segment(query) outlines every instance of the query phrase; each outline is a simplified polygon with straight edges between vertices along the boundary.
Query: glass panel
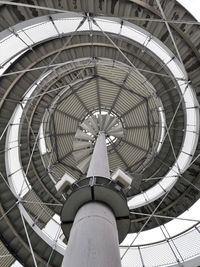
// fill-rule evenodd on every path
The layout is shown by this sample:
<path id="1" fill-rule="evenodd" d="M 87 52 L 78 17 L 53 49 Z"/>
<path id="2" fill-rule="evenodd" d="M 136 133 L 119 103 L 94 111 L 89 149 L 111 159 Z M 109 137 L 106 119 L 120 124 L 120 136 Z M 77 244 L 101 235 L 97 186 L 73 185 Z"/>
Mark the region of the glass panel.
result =
<path id="1" fill-rule="evenodd" d="M 58 30 L 61 34 L 67 33 L 74 32 L 82 20 L 84 18 L 80 17 L 77 17 L 79 18 L 75 18 L 54 20 L 54 22 Z"/>
<path id="2" fill-rule="evenodd" d="M 97 23 L 103 31 L 107 32 L 111 32 L 117 34 L 119 34 L 121 25 L 119 24 L 121 23 L 113 22 L 108 20 L 104 20 L 97 18 L 95 18 L 95 19 Z M 92 26 L 94 30 L 98 30 L 99 32 L 99 28 L 97 27 L 93 24 Z"/>
<path id="3" fill-rule="evenodd" d="M 153 52 L 155 53 L 156 51 L 156 55 L 165 63 L 169 62 L 171 59 L 170 55 L 167 54 L 165 50 L 160 47 L 155 41 L 151 40 L 147 45 L 147 49 L 148 48 Z"/>
<path id="4" fill-rule="evenodd" d="M 1 40 L 0 45 L 0 52 L 1 50 L 0 57 L 0 63 L 1 65 L 7 61 L 18 53 L 22 50 L 28 47 L 18 38 L 14 35 L 10 35 L 9 37 L 3 40 Z"/>
<path id="5" fill-rule="evenodd" d="M 52 23 L 53 22 L 46 22 L 34 26 L 34 27 L 25 28 L 24 31 L 33 41 L 35 43 L 40 42 L 47 39 L 58 35 Z"/>
<path id="6" fill-rule="evenodd" d="M 143 34 L 127 26 L 125 27 L 124 25 L 122 28 L 121 35 L 122 35 L 138 42 L 141 44 L 143 44 L 144 43 L 146 39 L 146 35 Z"/>
<path id="7" fill-rule="evenodd" d="M 146 201 L 143 195 L 144 194 L 140 194 L 134 197 L 130 200 L 129 199 L 128 204 L 129 208 L 135 208 L 140 206 L 144 204 L 145 202 L 146 204 Z"/>
<path id="8" fill-rule="evenodd" d="M 34 44 L 33 40 L 32 42 L 31 36 L 29 37 L 30 36 L 26 36 L 28 35 L 22 30 L 18 31 L 17 33 L 22 40 L 28 45 L 30 46 Z"/>
<path id="9" fill-rule="evenodd" d="M 179 78 L 185 78 L 183 73 L 179 67 L 175 62 L 176 61 L 172 60 L 167 64 L 167 66 L 171 71 L 174 76 L 174 77 Z"/>
<path id="10" fill-rule="evenodd" d="M 47 152 L 46 142 L 45 141 L 43 127 L 43 123 L 42 123 L 39 130 L 39 148 L 42 155 L 46 154 Z"/>
<path id="11" fill-rule="evenodd" d="M 148 198 L 148 202 L 152 202 L 153 200 L 158 198 L 158 196 L 162 196 L 163 192 L 164 192 L 162 188 L 157 184 L 158 185 L 156 185 L 149 190 L 146 191 L 146 194 Z"/>

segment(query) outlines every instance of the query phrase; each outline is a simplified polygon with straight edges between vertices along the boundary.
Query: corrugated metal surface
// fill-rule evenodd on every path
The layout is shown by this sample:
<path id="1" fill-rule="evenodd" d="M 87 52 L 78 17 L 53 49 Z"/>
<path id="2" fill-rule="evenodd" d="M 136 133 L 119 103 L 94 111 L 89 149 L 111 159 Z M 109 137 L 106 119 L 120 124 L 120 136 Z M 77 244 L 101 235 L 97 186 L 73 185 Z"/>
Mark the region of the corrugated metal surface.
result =
<path id="1" fill-rule="evenodd" d="M 42 204 L 42 202 L 35 192 L 32 190 L 31 189 L 23 198 L 24 202 L 25 200 L 24 206 L 28 211 L 33 218 L 37 221 L 39 226 L 42 226 L 42 228 L 46 225 L 53 216 L 54 214 L 47 206 Z M 27 204 L 26 202 L 27 200 Z"/>
<path id="2" fill-rule="evenodd" d="M 6 248 L 3 244 L 4 243 L 0 242 L 0 265 L 3 267 L 9 267 L 14 263 L 15 259 L 12 255 Z"/>

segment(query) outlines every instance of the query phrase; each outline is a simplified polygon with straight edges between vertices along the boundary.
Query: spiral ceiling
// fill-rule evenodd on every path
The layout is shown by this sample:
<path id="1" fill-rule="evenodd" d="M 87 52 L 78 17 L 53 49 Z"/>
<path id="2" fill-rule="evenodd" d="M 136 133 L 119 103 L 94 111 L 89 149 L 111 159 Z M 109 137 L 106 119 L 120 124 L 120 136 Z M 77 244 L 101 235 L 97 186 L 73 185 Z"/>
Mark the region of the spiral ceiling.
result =
<path id="1" fill-rule="evenodd" d="M 130 234 L 136 234 L 158 227 L 174 219 L 190 208 L 199 198 L 200 187 L 199 128 L 200 49 L 199 24 L 186 9 L 174 0 L 84 0 L 66 0 L 50 1 L 27 0 L 25 1 L 0 1 L 0 170 L 0 244 L 2 255 L 9 255 L 0 259 L 0 266 L 10 266 L 16 259 L 25 266 L 61 266 L 63 254 L 67 243 L 59 226 L 59 216 L 66 197 L 66 192 L 57 192 L 55 186 L 66 173 L 77 180 L 85 177 L 98 131 L 105 131 L 111 176 L 119 168 L 132 179 L 132 186 L 126 193 L 131 219 Z M 178 242 L 164 232 L 162 240 L 154 248 L 136 246 L 133 239 L 130 246 L 121 245 L 122 267 L 135 266 L 164 266 L 180 264 L 200 254 L 200 249 L 186 256 Z M 169 250 L 167 256 L 151 262 L 145 253 L 154 255 L 162 244 Z M 192 229 L 200 233 L 198 221 L 192 221 L 196 224 Z M 198 247 L 200 237 L 193 244 Z M 189 236 L 183 235 L 186 240 L 191 240 Z M 49 237 L 49 231 L 55 235 Z"/>

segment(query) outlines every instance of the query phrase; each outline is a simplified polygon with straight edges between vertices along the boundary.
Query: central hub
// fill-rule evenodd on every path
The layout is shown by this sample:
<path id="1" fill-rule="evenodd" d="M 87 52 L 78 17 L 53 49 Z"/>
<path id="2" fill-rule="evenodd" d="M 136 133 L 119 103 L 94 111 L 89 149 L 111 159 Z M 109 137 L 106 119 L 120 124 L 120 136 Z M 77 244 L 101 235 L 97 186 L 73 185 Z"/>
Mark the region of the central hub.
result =
<path id="1" fill-rule="evenodd" d="M 92 137 L 94 141 L 100 132 L 104 132 L 106 136 L 106 142 L 107 146 L 112 144 L 116 142 L 118 138 L 122 138 L 124 134 L 123 131 L 123 127 L 121 122 L 119 118 L 115 114 L 105 110 L 100 110 L 102 111 L 96 111 L 91 115 L 86 116 L 86 117 L 80 126 L 81 130 L 85 133 Z"/>
<path id="2" fill-rule="evenodd" d="M 107 111 L 101 111 L 96 111 L 89 115 L 84 118 L 83 122 L 79 126 L 75 135 L 75 139 L 73 143 L 73 151 L 74 149 L 73 155 L 75 159 L 78 163 L 77 167 L 84 173 L 85 173 L 89 164 L 91 157 L 92 152 L 98 136 L 100 132 L 104 132 L 106 139 L 106 145 L 112 147 L 116 147 L 116 141 L 124 136 L 123 126 L 119 118 L 114 114 Z"/>
<path id="3" fill-rule="evenodd" d="M 117 225 L 118 230 L 119 244 L 123 241 L 129 231 L 130 223 L 129 209 L 127 204 L 126 197 L 122 189 L 113 181 L 104 177 L 87 177 L 89 178 L 82 179 L 73 184 L 70 189 L 67 193 L 67 198 L 61 213 L 62 229 L 66 239 L 69 239 L 71 229 L 78 210 L 86 204 L 91 202 L 95 203 L 103 203 L 109 207 L 112 211 L 115 217 Z"/>

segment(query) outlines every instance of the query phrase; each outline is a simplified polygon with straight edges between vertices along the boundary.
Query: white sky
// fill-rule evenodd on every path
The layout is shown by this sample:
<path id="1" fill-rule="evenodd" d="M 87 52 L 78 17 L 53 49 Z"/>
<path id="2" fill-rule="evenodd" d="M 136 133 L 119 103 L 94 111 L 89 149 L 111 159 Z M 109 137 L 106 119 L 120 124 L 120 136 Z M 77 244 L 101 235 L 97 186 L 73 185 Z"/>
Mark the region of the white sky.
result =
<path id="1" fill-rule="evenodd" d="M 180 3 L 198 20 L 199 22 L 200 20 L 200 0 L 178 0 L 176 1 Z"/>
<path id="2" fill-rule="evenodd" d="M 187 9 L 188 9 L 191 14 L 193 14 L 194 17 L 199 21 L 200 21 L 200 0 L 176 0 L 180 3 Z M 195 215 L 199 214 L 199 209 L 197 208 L 198 209 L 194 209 L 194 216 L 193 215 L 192 217 L 190 213 L 190 217 L 188 215 L 187 218 L 189 218 L 193 217 L 193 218 L 196 217 Z M 22 265 L 16 261 L 12 266 L 13 267 L 21 267 Z M 180 225 L 178 222 L 177 225 L 178 227 L 178 223 Z M 173 227 L 174 229 L 174 224 Z M 198 219 L 200 219 L 199 217 Z"/>

